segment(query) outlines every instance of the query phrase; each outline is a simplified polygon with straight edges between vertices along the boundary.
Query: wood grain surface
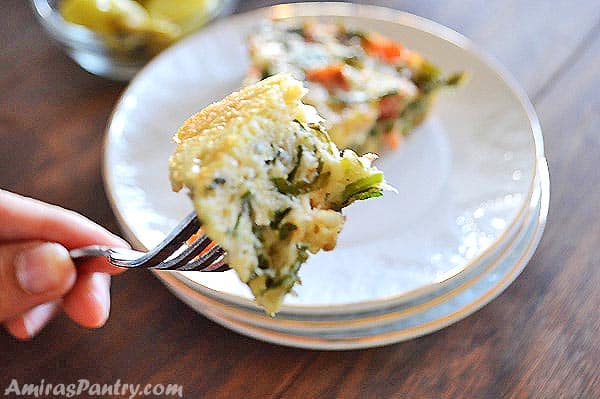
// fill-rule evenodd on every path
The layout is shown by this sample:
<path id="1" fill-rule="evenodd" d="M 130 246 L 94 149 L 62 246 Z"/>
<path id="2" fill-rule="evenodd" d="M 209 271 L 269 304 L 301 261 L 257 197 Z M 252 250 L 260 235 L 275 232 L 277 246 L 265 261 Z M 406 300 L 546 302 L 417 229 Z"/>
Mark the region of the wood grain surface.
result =
<path id="1" fill-rule="evenodd" d="M 369 350 L 334 352 L 300 350 L 263 343 L 229 331 L 195 313 L 169 293 L 149 272 L 132 272 L 113 278 L 113 309 L 106 327 L 92 332 L 76 326 L 61 315 L 31 342 L 19 342 L 0 331 L 0 396 L 14 377 L 22 383 L 71 382 L 83 377 L 94 382 L 181 383 L 188 398 L 600 398 L 600 137 L 600 4 L 596 1 L 445 0 L 367 1 L 410 12 L 449 26 L 472 39 L 479 47 L 500 60 L 526 89 L 541 119 L 551 176 L 551 204 L 546 232 L 537 251 L 522 275 L 497 299 L 468 318 L 438 332 L 407 342 Z M 105 196 L 100 173 L 101 144 L 107 119 L 124 86 L 87 74 L 55 47 L 38 26 L 26 0 L 2 0 L 0 16 L 0 187 L 76 210 L 118 234 L 118 227 Z M 242 0 L 237 7 L 240 12 L 275 2 Z"/>

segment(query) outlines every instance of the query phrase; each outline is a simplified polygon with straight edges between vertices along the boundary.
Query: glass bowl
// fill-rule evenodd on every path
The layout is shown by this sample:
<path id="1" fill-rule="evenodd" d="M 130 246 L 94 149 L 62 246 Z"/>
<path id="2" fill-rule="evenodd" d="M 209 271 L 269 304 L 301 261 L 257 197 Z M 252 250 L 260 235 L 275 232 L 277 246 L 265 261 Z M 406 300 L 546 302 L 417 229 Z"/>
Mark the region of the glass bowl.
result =
<path id="1" fill-rule="evenodd" d="M 146 33 L 101 34 L 81 25 L 74 24 L 65 20 L 59 11 L 60 0 L 30 0 L 36 17 L 47 32 L 72 59 L 90 73 L 115 80 L 124 81 L 129 80 L 152 58 L 171 43 L 159 43 Z M 194 22 L 193 28 L 198 29 L 214 18 L 230 13 L 234 6 L 235 0 L 219 0 L 217 5 L 206 17 Z"/>

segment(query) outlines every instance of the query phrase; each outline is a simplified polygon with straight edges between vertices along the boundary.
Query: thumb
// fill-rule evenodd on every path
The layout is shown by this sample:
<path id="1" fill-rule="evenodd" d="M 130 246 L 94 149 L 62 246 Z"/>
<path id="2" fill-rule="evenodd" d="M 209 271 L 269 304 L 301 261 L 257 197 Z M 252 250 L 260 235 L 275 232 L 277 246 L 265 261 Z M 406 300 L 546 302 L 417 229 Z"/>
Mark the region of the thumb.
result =
<path id="1" fill-rule="evenodd" d="M 61 298 L 66 293 L 70 290 L 76 279 L 76 270 L 67 250 L 59 244 L 35 242 L 0 245 L 0 322 L 11 319 L 23 313 L 34 306 Z"/>

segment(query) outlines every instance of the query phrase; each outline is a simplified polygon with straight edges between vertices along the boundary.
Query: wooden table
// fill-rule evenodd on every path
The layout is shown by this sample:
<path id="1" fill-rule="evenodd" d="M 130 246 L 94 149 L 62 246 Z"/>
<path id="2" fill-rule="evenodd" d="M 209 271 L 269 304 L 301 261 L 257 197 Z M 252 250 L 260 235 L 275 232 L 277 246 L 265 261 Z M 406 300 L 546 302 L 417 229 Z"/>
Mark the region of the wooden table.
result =
<path id="1" fill-rule="evenodd" d="M 85 377 L 93 382 L 182 383 L 186 398 L 422 398 L 478 397 L 600 398 L 600 145 L 600 4 L 596 1 L 555 1 L 415 0 L 378 2 L 432 19 L 465 34 L 507 66 L 525 88 L 541 118 L 552 181 L 552 195 L 547 229 L 538 250 L 521 276 L 500 297 L 470 317 L 436 333 L 404 343 L 369 350 L 328 352 L 293 349 L 264 343 L 234 333 L 202 317 L 172 296 L 150 273 L 126 273 L 113 279 L 113 314 L 105 327 L 93 332 L 78 327 L 61 315 L 34 340 L 23 344 L 0 331 L 0 396 L 14 377 L 23 383 L 53 382 L 69 383 Z M 100 173 L 101 146 L 107 118 L 124 86 L 87 74 L 48 41 L 24 0 L 2 0 L 0 19 L 0 187 L 73 209 L 118 233 L 118 226 L 106 200 Z M 271 3 L 267 1 L 239 1 L 238 12 Z"/>

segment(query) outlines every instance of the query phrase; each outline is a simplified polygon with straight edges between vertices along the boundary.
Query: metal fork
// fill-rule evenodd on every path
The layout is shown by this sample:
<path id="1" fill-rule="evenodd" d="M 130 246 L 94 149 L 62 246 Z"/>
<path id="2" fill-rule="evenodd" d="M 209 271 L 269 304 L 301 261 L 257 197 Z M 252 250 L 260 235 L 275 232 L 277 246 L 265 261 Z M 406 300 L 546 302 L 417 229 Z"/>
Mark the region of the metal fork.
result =
<path id="1" fill-rule="evenodd" d="M 148 252 L 142 252 L 129 249 L 117 248 L 96 245 L 74 249 L 70 251 L 71 258 L 75 260 L 88 257 L 95 257 L 99 256 L 106 257 L 112 265 L 125 268 L 145 268 L 163 270 L 168 270 L 213 272 L 229 270 L 229 266 L 224 261 L 225 250 L 214 244 L 206 235 L 202 234 L 192 242 L 188 244 L 188 240 L 196 234 L 201 227 L 200 223 L 195 212 L 191 212 L 161 243 Z"/>

